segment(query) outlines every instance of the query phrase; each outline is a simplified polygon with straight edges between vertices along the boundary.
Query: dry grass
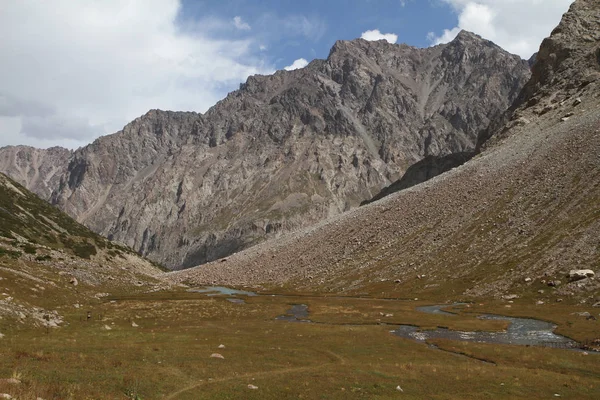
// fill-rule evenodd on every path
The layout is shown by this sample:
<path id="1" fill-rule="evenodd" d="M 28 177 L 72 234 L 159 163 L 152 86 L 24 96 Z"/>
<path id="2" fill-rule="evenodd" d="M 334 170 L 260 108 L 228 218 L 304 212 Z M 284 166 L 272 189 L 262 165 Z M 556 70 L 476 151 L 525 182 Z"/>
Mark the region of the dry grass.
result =
<path id="1" fill-rule="evenodd" d="M 572 398 L 598 398 L 600 394 L 600 372 L 596 358 L 562 350 L 449 342 L 437 343 L 441 348 L 495 361 L 497 366 L 390 335 L 390 326 L 379 325 L 380 321 L 468 329 L 494 329 L 490 321 L 478 321 L 466 312 L 456 317 L 427 315 L 413 311 L 418 302 L 306 297 L 256 297 L 241 305 L 229 303 L 223 298 L 209 298 L 193 293 L 163 293 L 85 305 L 82 311 L 73 310 L 65 316 L 69 326 L 49 331 L 12 325 L 0 328 L 5 335 L 0 348 L 0 379 L 19 373 L 21 385 L 0 384 L 0 393 L 7 392 L 20 399 L 125 399 L 227 399 L 350 398 L 383 399 L 398 397 L 397 385 L 402 386 L 402 398 L 452 399 L 551 397 L 555 393 Z M 306 324 L 275 321 L 274 317 L 283 313 L 293 304 L 308 304 L 313 320 L 324 323 Z M 221 353 L 226 359 L 210 358 L 211 353 Z M 89 308 L 94 317 L 88 321 L 84 317 Z M 379 313 L 393 313 L 394 317 L 384 317 Z M 256 390 L 248 389 L 249 384 L 257 386 Z"/>

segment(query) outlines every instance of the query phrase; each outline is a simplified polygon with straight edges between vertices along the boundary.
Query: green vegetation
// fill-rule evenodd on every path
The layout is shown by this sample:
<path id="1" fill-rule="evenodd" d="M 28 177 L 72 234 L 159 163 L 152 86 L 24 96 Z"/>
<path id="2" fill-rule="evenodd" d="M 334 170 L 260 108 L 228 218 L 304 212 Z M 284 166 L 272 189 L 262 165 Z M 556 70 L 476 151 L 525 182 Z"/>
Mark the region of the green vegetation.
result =
<path id="1" fill-rule="evenodd" d="M 27 254 L 36 254 L 37 250 L 38 249 L 34 246 L 30 244 L 26 244 L 24 245 L 23 246 L 23 251 Z"/>
<path id="2" fill-rule="evenodd" d="M 19 258 L 20 257 L 22 253 L 17 251 L 9 250 L 0 247 L 0 258 L 5 257 L 5 256 L 8 257 L 15 259 Z"/>
<path id="3" fill-rule="evenodd" d="M 77 243 L 73 245 L 72 249 L 75 255 L 81 258 L 88 259 L 92 256 L 97 254 L 97 251 L 95 246 L 91 244 L 86 242 L 81 242 L 83 243 Z"/>
<path id="4" fill-rule="evenodd" d="M 66 250 L 78 257 L 88 259 L 97 254 L 98 249 L 113 249 L 116 255 L 123 257 L 122 253 L 135 254 L 132 250 L 124 246 L 112 243 L 106 239 L 94 233 L 59 210 L 42 200 L 22 186 L 4 175 L 0 174 L 0 239 L 14 240 L 13 246 L 19 245 L 25 254 L 35 254 L 39 245 L 49 247 L 56 250 Z M 18 244 L 15 235 L 25 239 L 30 243 Z"/>

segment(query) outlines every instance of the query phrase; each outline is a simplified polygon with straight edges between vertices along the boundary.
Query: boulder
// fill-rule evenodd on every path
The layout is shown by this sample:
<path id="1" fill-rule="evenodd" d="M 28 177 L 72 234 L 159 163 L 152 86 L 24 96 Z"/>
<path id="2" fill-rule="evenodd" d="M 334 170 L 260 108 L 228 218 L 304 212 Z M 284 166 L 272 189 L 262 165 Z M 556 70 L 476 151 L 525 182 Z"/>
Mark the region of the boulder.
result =
<path id="1" fill-rule="evenodd" d="M 571 270 L 568 275 L 568 278 L 572 281 L 576 281 L 584 279 L 593 277 L 595 276 L 595 272 L 591 270 L 587 269 L 583 270 Z"/>

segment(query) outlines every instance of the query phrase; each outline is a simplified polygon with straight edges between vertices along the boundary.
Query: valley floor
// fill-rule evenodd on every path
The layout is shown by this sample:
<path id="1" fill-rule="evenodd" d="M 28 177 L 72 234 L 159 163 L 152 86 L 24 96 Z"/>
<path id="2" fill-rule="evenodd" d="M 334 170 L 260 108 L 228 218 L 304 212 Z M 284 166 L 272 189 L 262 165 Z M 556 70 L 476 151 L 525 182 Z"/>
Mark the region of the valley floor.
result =
<path id="1" fill-rule="evenodd" d="M 553 398 L 556 394 L 564 398 L 600 399 L 600 354 L 552 348 L 469 343 L 437 339 L 426 344 L 394 336 L 389 332 L 398 324 L 416 325 L 426 329 L 441 327 L 464 331 L 489 331 L 506 329 L 506 322 L 475 319 L 476 313 L 491 312 L 541 318 L 559 324 L 558 332 L 579 341 L 595 339 L 600 329 L 600 322 L 573 314 L 582 310 L 598 314 L 598 309 L 568 305 L 508 307 L 499 303 L 475 303 L 452 310 L 456 315 L 425 314 L 416 310 L 417 306 L 431 304 L 425 301 L 286 295 L 247 297 L 244 304 L 232 303 L 225 297 L 182 291 L 109 298 L 103 303 L 81 307 L 64 316 L 67 324 L 58 329 L 28 328 L 1 319 L 0 374 L 0 393 L 7 393 L 17 399 L 238 399 L 341 399 L 356 398 L 373 399 L 404 398 L 408 399 Z M 294 304 L 307 304 L 313 323 L 299 323 L 275 320 Z M 12 377 L 21 383 L 5 380 Z"/>

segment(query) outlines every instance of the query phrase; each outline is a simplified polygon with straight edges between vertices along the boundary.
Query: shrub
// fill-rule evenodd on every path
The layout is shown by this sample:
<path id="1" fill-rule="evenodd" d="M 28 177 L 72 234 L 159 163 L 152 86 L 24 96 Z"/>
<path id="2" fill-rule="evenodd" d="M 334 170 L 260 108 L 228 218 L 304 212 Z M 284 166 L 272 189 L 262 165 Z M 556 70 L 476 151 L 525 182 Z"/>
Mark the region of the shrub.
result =
<path id="1" fill-rule="evenodd" d="M 76 255 L 81 258 L 90 259 L 91 257 L 92 256 L 97 254 L 97 251 L 95 246 L 94 245 L 87 242 L 82 242 L 84 243 L 77 243 L 73 244 L 72 249 L 75 255 Z"/>
<path id="2" fill-rule="evenodd" d="M 24 252 L 28 254 L 36 254 L 37 250 L 38 249 L 34 246 L 29 244 L 25 244 L 23 247 Z"/>
<path id="3" fill-rule="evenodd" d="M 22 254 L 21 252 L 9 250 L 2 248 L 0 248 L 0 257 L 8 256 L 14 259 L 18 259 Z"/>

